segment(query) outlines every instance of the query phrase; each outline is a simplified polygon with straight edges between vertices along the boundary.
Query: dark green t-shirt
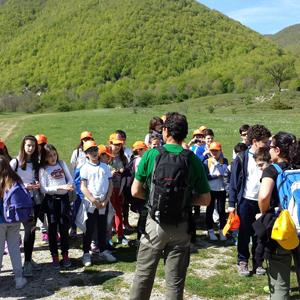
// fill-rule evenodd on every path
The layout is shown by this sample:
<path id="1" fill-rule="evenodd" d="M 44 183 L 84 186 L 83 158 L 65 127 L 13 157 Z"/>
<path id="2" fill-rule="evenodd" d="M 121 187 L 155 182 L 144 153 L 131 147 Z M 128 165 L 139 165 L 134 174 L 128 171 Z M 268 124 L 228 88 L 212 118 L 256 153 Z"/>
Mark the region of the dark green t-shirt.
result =
<path id="1" fill-rule="evenodd" d="M 210 190 L 206 174 L 203 165 L 201 161 L 192 151 L 190 156 L 189 156 L 190 176 L 189 175 L 190 185 L 194 194 L 197 195 L 209 192 Z M 156 156 L 160 153 L 158 150 L 154 148 L 145 152 L 138 166 L 138 169 L 135 175 L 136 179 L 141 182 L 150 184 Z M 165 144 L 163 147 L 169 152 L 176 154 L 179 154 L 183 149 L 181 145 L 175 144 Z M 151 187 L 146 184 L 145 188 L 146 191 L 147 196 L 150 188 Z"/>

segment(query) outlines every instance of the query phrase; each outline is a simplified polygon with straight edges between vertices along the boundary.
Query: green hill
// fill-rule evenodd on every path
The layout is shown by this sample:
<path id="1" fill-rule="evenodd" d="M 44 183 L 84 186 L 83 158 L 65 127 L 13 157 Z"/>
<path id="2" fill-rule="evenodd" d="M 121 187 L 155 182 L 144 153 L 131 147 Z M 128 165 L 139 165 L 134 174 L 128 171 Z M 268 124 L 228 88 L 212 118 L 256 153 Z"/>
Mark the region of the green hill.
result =
<path id="1" fill-rule="evenodd" d="M 277 33 L 273 35 L 268 35 L 269 39 L 270 38 L 281 46 L 286 48 L 293 53 L 297 55 L 300 55 L 300 24 L 296 24 L 285 28 Z"/>
<path id="2" fill-rule="evenodd" d="M 65 110 L 101 107 L 146 105 L 187 99 L 205 95 L 232 92 L 241 92 L 255 89 L 262 90 L 273 85 L 265 70 L 272 61 L 291 59 L 283 50 L 267 39 L 225 16 L 202 5 L 193 0 L 66 0 L 25 0 L 6 0 L 0 7 L 0 93 L 1 97 L 0 110 L 23 110 L 28 111 L 56 109 Z"/>

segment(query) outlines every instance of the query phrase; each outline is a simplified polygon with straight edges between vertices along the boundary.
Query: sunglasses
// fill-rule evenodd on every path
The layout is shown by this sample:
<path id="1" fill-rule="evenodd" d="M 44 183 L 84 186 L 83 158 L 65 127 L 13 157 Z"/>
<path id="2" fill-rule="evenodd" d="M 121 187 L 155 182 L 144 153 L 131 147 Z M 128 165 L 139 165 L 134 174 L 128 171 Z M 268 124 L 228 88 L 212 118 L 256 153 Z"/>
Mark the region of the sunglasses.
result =
<path id="1" fill-rule="evenodd" d="M 241 133 L 240 136 L 247 136 L 247 133 Z"/>

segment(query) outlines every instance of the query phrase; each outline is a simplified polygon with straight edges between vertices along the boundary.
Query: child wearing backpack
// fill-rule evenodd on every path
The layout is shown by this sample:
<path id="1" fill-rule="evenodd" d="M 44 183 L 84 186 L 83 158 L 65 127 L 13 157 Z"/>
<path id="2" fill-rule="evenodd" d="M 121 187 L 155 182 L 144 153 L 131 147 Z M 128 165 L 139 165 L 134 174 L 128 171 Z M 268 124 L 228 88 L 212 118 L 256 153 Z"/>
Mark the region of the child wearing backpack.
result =
<path id="1" fill-rule="evenodd" d="M 109 138 L 110 147 L 112 152 L 112 159 L 110 164 L 111 168 L 113 188 L 111 199 L 111 202 L 115 210 L 114 225 L 118 238 L 118 242 L 124 245 L 128 245 L 128 240 L 124 237 L 123 222 L 123 207 L 124 197 L 121 190 L 121 184 L 122 176 L 125 170 L 125 167 L 127 163 L 127 159 L 125 155 L 124 156 L 124 151 L 122 147 L 123 141 L 118 138 L 117 134 L 112 133 Z"/>
<path id="2" fill-rule="evenodd" d="M 221 144 L 216 142 L 212 142 L 209 147 L 211 157 L 205 160 L 204 164 L 206 168 L 207 176 L 211 191 L 211 201 L 209 205 L 206 210 L 206 224 L 208 232 L 209 239 L 213 241 L 218 240 L 218 239 L 214 232 L 213 225 L 213 213 L 216 200 L 217 202 L 217 209 L 219 216 L 219 223 L 220 221 L 219 232 L 220 240 L 225 242 L 226 238 L 223 234 L 222 230 L 226 223 L 225 205 L 226 199 L 226 192 L 225 188 L 224 175 L 227 169 L 228 165 L 228 161 L 222 154 L 222 149 Z"/>
<path id="3" fill-rule="evenodd" d="M 39 157 L 37 141 L 35 137 L 31 135 L 27 135 L 22 139 L 18 156 L 10 161 L 10 165 L 13 170 L 18 174 L 23 181 L 24 185 L 31 195 L 34 205 L 34 222 L 23 222 L 25 232 L 24 237 L 24 250 L 25 256 L 23 270 L 23 276 L 28 277 L 33 277 L 33 270 L 36 271 L 41 270 L 41 266 L 34 262 L 32 258 L 32 254 L 34 246 L 36 225 L 37 218 L 43 214 L 41 205 L 40 198 L 37 197 L 40 186 L 38 179 L 39 165 Z"/>
<path id="4" fill-rule="evenodd" d="M 84 266 L 91 266 L 91 256 L 89 252 L 92 238 L 96 223 L 98 246 L 100 251 L 99 258 L 108 262 L 115 262 L 116 259 L 107 248 L 106 234 L 107 214 L 107 205 L 111 198 L 112 190 L 111 173 L 108 165 L 99 161 L 98 147 L 95 141 L 86 141 L 83 149 L 88 159 L 86 163 L 82 167 L 80 171 L 81 183 L 81 190 L 84 195 L 84 199 L 82 204 L 84 207 L 86 216 L 85 219 L 85 231 L 83 234 L 83 256 L 82 258 Z"/>
<path id="5" fill-rule="evenodd" d="M 72 169 L 73 177 L 77 196 L 76 200 L 73 202 L 72 207 L 72 221 L 70 235 L 73 238 L 77 236 L 77 228 L 75 224 L 76 216 L 82 200 L 84 197 L 81 191 L 80 186 L 80 168 L 85 164 L 86 160 L 86 156 L 83 150 L 83 146 L 84 142 L 91 140 L 94 140 L 92 132 L 86 131 L 82 131 L 80 137 L 80 142 L 79 144 L 73 152 L 71 158 L 70 162 Z"/>
<path id="6" fill-rule="evenodd" d="M 57 237 L 57 229 L 59 229 L 62 259 L 62 266 L 67 268 L 71 266 L 71 263 L 68 254 L 69 248 L 69 244 L 68 240 L 69 236 L 68 231 L 70 226 L 71 216 L 71 210 L 69 200 L 68 192 L 74 189 L 72 177 L 66 164 L 64 161 L 60 160 L 56 149 L 53 145 L 48 144 L 44 146 L 44 153 L 41 159 L 41 168 L 39 172 L 39 177 L 41 186 L 41 190 L 45 195 L 43 204 L 45 212 L 46 212 L 48 221 L 49 243 L 50 252 L 52 257 L 52 265 L 55 269 L 59 269 L 60 267 L 58 252 Z"/>
<path id="7" fill-rule="evenodd" d="M 5 192 L 9 192 L 15 184 L 22 184 L 22 180 L 11 168 L 8 161 L 5 157 L 1 155 L 0 158 L 0 268 L 1 270 L 5 240 L 7 243 L 9 252 L 15 278 L 15 285 L 16 289 L 21 289 L 26 285 L 27 281 L 22 275 L 22 265 L 20 249 L 19 244 L 20 226 L 20 222 L 7 223 L 4 212 L 4 204 L 3 199 L 5 195 Z"/>

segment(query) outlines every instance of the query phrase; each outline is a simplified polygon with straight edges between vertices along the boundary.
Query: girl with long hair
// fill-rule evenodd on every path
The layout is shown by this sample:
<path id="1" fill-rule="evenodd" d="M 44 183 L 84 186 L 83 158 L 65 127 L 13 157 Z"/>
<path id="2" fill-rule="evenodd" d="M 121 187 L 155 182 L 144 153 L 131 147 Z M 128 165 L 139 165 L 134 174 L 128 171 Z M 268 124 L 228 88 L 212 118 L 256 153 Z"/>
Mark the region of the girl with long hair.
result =
<path id="1" fill-rule="evenodd" d="M 35 195 L 39 195 L 39 191 L 40 185 L 38 180 L 39 164 L 39 157 L 38 146 L 37 141 L 35 137 L 31 135 L 23 136 L 20 146 L 20 150 L 18 156 L 10 161 L 10 165 L 12 169 L 16 172 L 23 181 L 24 185 L 31 195 L 34 205 L 34 222 L 23 222 L 25 232 L 24 239 L 24 249 L 25 257 L 23 269 L 23 275 L 26 277 L 33 277 L 33 270 L 41 270 L 41 266 L 32 260 L 32 256 L 34 245 L 35 239 L 36 221 L 40 215 L 42 219 L 43 214 L 39 197 Z"/>

